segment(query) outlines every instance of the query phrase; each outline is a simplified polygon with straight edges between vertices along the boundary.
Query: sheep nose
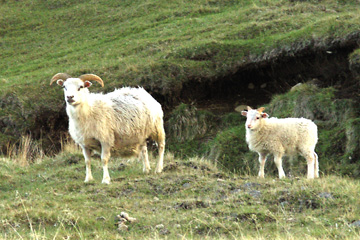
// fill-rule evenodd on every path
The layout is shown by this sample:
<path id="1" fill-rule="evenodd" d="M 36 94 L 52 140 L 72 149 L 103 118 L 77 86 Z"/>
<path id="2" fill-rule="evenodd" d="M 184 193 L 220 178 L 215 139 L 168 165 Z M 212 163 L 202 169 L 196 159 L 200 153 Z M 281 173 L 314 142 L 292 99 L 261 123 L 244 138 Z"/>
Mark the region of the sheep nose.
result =
<path id="1" fill-rule="evenodd" d="M 75 102 L 75 101 L 74 98 L 73 100 L 74 96 L 67 96 L 67 102 L 71 104 Z"/>
<path id="2" fill-rule="evenodd" d="M 251 124 L 249 124 L 246 126 L 250 129 L 252 127 Z"/>

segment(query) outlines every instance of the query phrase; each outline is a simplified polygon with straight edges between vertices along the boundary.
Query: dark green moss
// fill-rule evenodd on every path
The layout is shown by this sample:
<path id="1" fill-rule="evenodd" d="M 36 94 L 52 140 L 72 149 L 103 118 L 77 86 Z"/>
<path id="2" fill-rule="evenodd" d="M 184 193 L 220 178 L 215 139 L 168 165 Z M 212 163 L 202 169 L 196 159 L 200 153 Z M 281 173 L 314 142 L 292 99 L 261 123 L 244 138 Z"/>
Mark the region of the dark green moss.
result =
<path id="1" fill-rule="evenodd" d="M 215 134 L 217 124 L 219 121 L 217 117 L 211 113 L 207 111 L 202 110 L 198 110 L 194 105 L 189 105 L 183 103 L 179 105 L 171 112 L 170 117 L 166 124 L 166 130 L 168 138 L 167 143 L 168 149 L 179 155 L 188 157 L 204 153 L 205 151 L 205 145 L 209 137 Z"/>

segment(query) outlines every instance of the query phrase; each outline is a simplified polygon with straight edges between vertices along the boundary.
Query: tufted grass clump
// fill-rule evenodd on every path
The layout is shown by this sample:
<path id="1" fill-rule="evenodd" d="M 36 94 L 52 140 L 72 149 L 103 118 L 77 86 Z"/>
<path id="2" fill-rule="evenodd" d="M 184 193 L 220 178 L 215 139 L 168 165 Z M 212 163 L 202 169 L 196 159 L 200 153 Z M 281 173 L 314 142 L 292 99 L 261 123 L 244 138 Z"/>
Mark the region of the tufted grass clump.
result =
<path id="1" fill-rule="evenodd" d="M 166 125 L 167 139 L 167 148 L 179 156 L 188 157 L 202 154 L 205 150 L 205 146 L 208 138 L 215 134 L 217 128 L 218 118 L 210 112 L 202 110 L 198 110 L 194 105 L 181 103 L 171 113 Z"/>

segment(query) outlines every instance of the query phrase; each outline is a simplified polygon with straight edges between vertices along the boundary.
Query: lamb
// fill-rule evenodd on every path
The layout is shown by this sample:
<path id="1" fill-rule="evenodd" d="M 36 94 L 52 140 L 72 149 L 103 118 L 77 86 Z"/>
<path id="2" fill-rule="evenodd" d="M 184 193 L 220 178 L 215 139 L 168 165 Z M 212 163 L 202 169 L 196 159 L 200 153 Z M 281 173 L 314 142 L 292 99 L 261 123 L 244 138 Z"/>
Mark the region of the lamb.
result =
<path id="1" fill-rule="evenodd" d="M 257 152 L 259 155 L 260 170 L 258 175 L 260 178 L 264 178 L 264 167 L 267 155 L 272 154 L 274 155 L 274 161 L 278 169 L 279 178 L 284 178 L 285 174 L 282 165 L 282 157 L 285 155 L 292 156 L 299 154 L 306 158 L 307 162 L 307 179 L 319 178 L 319 174 L 318 157 L 315 151 L 315 147 L 318 139 L 317 134 L 317 126 L 311 120 L 303 118 L 287 118 L 283 119 L 273 118 L 269 118 L 268 114 L 263 112 L 265 108 L 253 109 L 247 107 L 249 111 L 243 111 L 240 113 L 248 118 L 245 124 L 246 132 L 246 140 L 250 150 Z"/>
<path id="2" fill-rule="evenodd" d="M 93 180 L 91 169 L 91 154 L 93 150 L 101 151 L 101 157 L 103 168 L 103 176 L 102 183 L 110 184 L 110 176 L 108 170 L 108 162 L 112 153 L 117 153 L 122 156 L 127 155 L 135 155 L 140 156 L 143 160 L 143 171 L 147 173 L 150 171 L 147 148 L 147 139 L 151 138 L 158 144 L 159 156 L 155 173 L 161 173 L 163 168 L 163 160 L 165 144 L 165 134 L 163 120 L 163 112 L 161 106 L 150 94 L 140 87 L 136 88 L 128 87 L 117 89 L 107 94 L 97 93 L 90 93 L 88 89 L 93 84 L 89 81 L 97 81 L 103 88 L 104 84 L 103 81 L 99 76 L 92 74 L 84 74 L 77 78 L 73 78 L 64 73 L 58 73 L 51 78 L 50 85 L 56 82 L 60 86 L 64 88 L 64 93 L 66 104 L 66 111 L 69 118 L 69 132 L 74 141 L 81 146 L 85 160 L 86 170 L 85 183 Z"/>

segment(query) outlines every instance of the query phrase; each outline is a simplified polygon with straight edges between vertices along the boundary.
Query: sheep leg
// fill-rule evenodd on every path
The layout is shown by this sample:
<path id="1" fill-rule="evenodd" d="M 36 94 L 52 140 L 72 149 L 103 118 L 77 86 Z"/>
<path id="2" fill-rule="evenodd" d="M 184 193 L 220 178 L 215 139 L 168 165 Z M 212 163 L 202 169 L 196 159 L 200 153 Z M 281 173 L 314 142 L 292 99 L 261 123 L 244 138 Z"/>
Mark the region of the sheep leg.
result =
<path id="1" fill-rule="evenodd" d="M 103 178 L 102 183 L 109 184 L 110 184 L 110 177 L 108 169 L 108 163 L 111 153 L 110 154 L 111 147 L 107 144 L 102 143 L 101 145 L 102 147 L 101 153 L 101 157 L 103 168 Z"/>
<path id="2" fill-rule="evenodd" d="M 260 178 L 264 178 L 264 168 L 266 161 L 267 154 L 257 153 L 259 154 L 259 158 L 260 168 L 258 176 Z"/>
<path id="3" fill-rule="evenodd" d="M 315 153 L 317 152 L 314 152 L 315 160 L 315 178 L 318 178 L 319 176 L 319 158 L 317 154 Z"/>
<path id="4" fill-rule="evenodd" d="M 319 178 L 319 170 L 318 155 L 315 153 L 317 152 L 314 152 L 315 162 L 314 170 L 315 170 L 314 176 L 315 178 Z"/>
<path id="5" fill-rule="evenodd" d="M 280 179 L 285 178 L 285 174 L 282 166 L 282 154 L 275 154 L 274 157 L 274 161 L 278 169 L 279 177 Z"/>
<path id="6" fill-rule="evenodd" d="M 148 156 L 148 152 L 146 142 L 141 146 L 141 152 L 143 163 L 143 172 L 145 173 L 149 173 L 149 172 L 151 168 L 149 162 Z"/>
<path id="7" fill-rule="evenodd" d="M 163 162 L 165 146 L 165 140 L 162 141 L 158 144 L 159 158 L 155 172 L 156 173 L 161 173 L 163 169 Z"/>
<path id="8" fill-rule="evenodd" d="M 93 178 L 91 170 L 91 150 L 87 148 L 86 147 L 81 145 L 81 146 L 85 160 L 86 172 L 85 183 L 90 181 L 94 179 Z"/>
<path id="9" fill-rule="evenodd" d="M 307 161 L 307 178 L 309 179 L 313 179 L 314 177 L 315 168 L 317 164 L 315 164 L 316 160 L 316 156 L 315 156 L 314 152 L 309 152 L 309 153 L 305 155 L 305 157 Z"/>

